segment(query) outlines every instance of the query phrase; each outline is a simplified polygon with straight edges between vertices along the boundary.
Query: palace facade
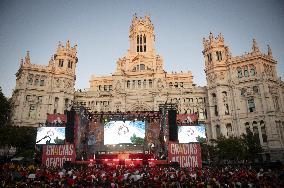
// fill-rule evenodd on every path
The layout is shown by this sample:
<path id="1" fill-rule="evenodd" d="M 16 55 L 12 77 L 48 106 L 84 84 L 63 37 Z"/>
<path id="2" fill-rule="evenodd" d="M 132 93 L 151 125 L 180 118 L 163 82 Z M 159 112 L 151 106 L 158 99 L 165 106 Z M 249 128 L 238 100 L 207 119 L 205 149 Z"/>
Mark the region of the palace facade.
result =
<path id="1" fill-rule="evenodd" d="M 64 112 L 69 106 L 74 99 L 75 73 L 76 65 L 78 60 L 76 54 L 77 54 L 76 45 L 72 48 L 68 40 L 65 47 L 59 42 L 56 53 L 51 58 L 47 66 L 42 65 L 32 64 L 30 59 L 29 50 L 27 53 L 25 59 L 21 59 L 20 67 L 16 74 L 16 86 L 12 96 L 13 106 L 12 119 L 12 123 L 17 126 L 37 126 L 41 123 L 45 123 L 47 118 L 47 114 L 64 114 Z"/>
<path id="2" fill-rule="evenodd" d="M 261 52 L 255 40 L 253 40 L 252 51 L 241 56 L 232 56 L 228 47 L 225 43 L 221 33 L 215 38 L 211 32 L 208 39 L 203 38 L 205 69 L 208 86 L 202 87 L 193 83 L 193 77 L 190 71 L 168 73 L 164 70 L 162 57 L 155 50 L 155 38 L 154 27 L 148 15 L 141 19 L 135 15 L 132 20 L 129 37 L 130 45 L 126 55 L 118 59 L 115 72 L 110 76 L 104 76 L 98 77 L 93 75 L 90 80 L 90 87 L 87 89 L 74 91 L 75 75 L 75 69 L 78 60 L 76 56 L 76 46 L 70 47 L 69 40 L 65 46 L 59 44 L 56 52 L 47 66 L 31 64 L 28 53 L 16 75 L 17 79 L 16 86 L 12 98 L 14 102 L 14 111 L 12 119 L 14 124 L 24 126 L 30 125 L 37 126 L 41 122 L 45 122 L 47 113 L 62 113 L 69 108 L 72 100 L 88 108 L 93 112 L 159 111 L 159 106 L 166 103 L 175 103 L 178 108 L 178 113 L 187 114 L 197 113 L 200 121 L 206 124 L 208 139 L 216 138 L 221 135 L 228 136 L 240 136 L 250 129 L 258 138 L 265 150 L 266 158 L 273 160 L 279 159 L 284 161 L 284 83 L 277 75 L 276 67 L 277 63 L 273 58 L 271 49 L 268 45 L 268 53 Z"/>

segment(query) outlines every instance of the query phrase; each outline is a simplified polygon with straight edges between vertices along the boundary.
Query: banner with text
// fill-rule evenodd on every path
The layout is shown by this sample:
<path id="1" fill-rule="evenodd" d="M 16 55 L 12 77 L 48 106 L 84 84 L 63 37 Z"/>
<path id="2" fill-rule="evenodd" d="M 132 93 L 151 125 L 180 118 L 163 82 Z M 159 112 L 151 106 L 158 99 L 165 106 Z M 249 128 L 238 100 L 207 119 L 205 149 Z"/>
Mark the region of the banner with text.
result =
<path id="1" fill-rule="evenodd" d="M 56 166 L 62 167 L 65 161 L 69 161 L 74 162 L 75 160 L 75 149 L 73 144 L 66 144 L 64 145 L 44 145 L 43 148 L 42 160 L 42 164 L 48 167 L 52 166 L 54 167 L 58 167 Z"/>
<path id="2" fill-rule="evenodd" d="M 198 124 L 198 115 L 196 114 L 177 114 L 176 118 L 177 126 L 191 125 Z"/>
<path id="3" fill-rule="evenodd" d="M 183 143 L 169 142 L 168 149 L 168 160 L 172 162 L 177 162 L 179 163 L 181 168 L 201 168 L 202 166 L 201 151 L 200 144 L 198 143 Z"/>

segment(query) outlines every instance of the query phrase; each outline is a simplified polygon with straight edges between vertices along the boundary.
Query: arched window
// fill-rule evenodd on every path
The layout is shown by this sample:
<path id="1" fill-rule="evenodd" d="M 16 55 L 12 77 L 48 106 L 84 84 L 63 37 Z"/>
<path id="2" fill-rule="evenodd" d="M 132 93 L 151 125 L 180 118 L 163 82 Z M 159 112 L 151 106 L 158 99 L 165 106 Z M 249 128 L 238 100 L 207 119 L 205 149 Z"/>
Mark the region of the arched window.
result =
<path id="1" fill-rule="evenodd" d="M 143 88 L 146 88 L 146 79 L 144 79 L 143 82 Z"/>
<path id="2" fill-rule="evenodd" d="M 207 53 L 207 58 L 209 63 L 211 63 L 212 59 L 211 53 L 209 53 L 208 55 Z"/>
<path id="3" fill-rule="evenodd" d="M 39 76 L 36 76 L 36 78 L 34 82 L 34 85 L 37 85 L 35 86 L 39 85 Z"/>
<path id="4" fill-rule="evenodd" d="M 220 51 L 216 51 L 217 61 L 222 61 L 222 52 Z"/>
<path id="5" fill-rule="evenodd" d="M 249 66 L 244 66 L 244 76 L 247 77 L 249 76 L 248 67 Z"/>
<path id="6" fill-rule="evenodd" d="M 139 45 L 139 35 L 137 35 L 137 45 Z"/>
<path id="7" fill-rule="evenodd" d="M 242 69 L 239 67 L 237 67 L 237 76 L 238 78 L 242 78 L 243 77 L 242 73 Z"/>
<path id="8" fill-rule="evenodd" d="M 252 123 L 253 129 L 253 133 L 258 143 L 260 143 L 260 139 L 259 134 L 257 123 L 256 121 L 253 121 L 253 125 Z"/>
<path id="9" fill-rule="evenodd" d="M 127 88 L 131 87 L 130 86 L 130 80 L 128 80 L 127 83 Z"/>
<path id="10" fill-rule="evenodd" d="M 140 70 L 145 70 L 145 65 L 144 64 L 140 64 Z"/>
<path id="11" fill-rule="evenodd" d="M 241 90 L 241 96 L 244 96 L 246 91 L 245 87 L 244 89 L 243 87 Z"/>
<path id="12" fill-rule="evenodd" d="M 72 66 L 73 64 L 71 60 L 68 60 L 68 68 L 71 68 L 72 70 Z"/>
<path id="13" fill-rule="evenodd" d="M 152 80 L 150 78 L 149 83 L 149 87 L 152 88 Z"/>
<path id="14" fill-rule="evenodd" d="M 247 135 L 250 131 L 250 127 L 249 122 L 246 122 L 245 125 L 246 133 Z"/>
<path id="15" fill-rule="evenodd" d="M 143 37 L 144 47 L 144 52 L 146 52 L 146 38 L 145 33 Z"/>
<path id="16" fill-rule="evenodd" d="M 142 43 L 142 35 L 140 35 L 140 52 L 143 52 Z"/>
<path id="17" fill-rule="evenodd" d="M 261 120 L 260 123 L 261 131 L 263 142 L 267 142 L 267 137 L 265 124 L 263 120 Z"/>
<path id="18" fill-rule="evenodd" d="M 221 130 L 220 125 L 216 125 L 216 134 L 217 138 L 221 136 Z"/>
<path id="19" fill-rule="evenodd" d="M 139 52 L 139 35 L 137 35 L 137 52 Z"/>
<path id="20" fill-rule="evenodd" d="M 258 131 L 257 122 L 255 121 L 254 120 L 252 124 L 253 128 L 253 134 L 256 135 L 257 133 L 257 136 L 259 132 Z"/>
<path id="21" fill-rule="evenodd" d="M 227 132 L 227 136 L 232 136 L 232 127 L 231 123 L 228 123 L 226 126 Z"/>
<path id="22" fill-rule="evenodd" d="M 215 93 L 212 93 L 213 103 L 216 103 L 217 102 L 216 95 Z"/>
<path id="23" fill-rule="evenodd" d="M 259 93 L 259 89 L 258 86 L 253 86 L 253 89 L 254 93 L 257 93 L 255 94 Z"/>
<path id="24" fill-rule="evenodd" d="M 250 68 L 250 75 L 253 76 L 256 74 L 255 67 L 253 64 Z"/>
<path id="25" fill-rule="evenodd" d="M 32 75 L 29 75 L 28 80 L 29 85 L 32 85 L 33 83 L 33 79 L 34 75 L 30 74 Z"/>
<path id="26" fill-rule="evenodd" d="M 63 67 L 64 61 L 63 59 L 59 59 L 59 67 Z"/>
<path id="27" fill-rule="evenodd" d="M 45 79 L 46 77 L 45 76 L 41 76 L 40 81 L 40 86 L 44 86 Z"/>

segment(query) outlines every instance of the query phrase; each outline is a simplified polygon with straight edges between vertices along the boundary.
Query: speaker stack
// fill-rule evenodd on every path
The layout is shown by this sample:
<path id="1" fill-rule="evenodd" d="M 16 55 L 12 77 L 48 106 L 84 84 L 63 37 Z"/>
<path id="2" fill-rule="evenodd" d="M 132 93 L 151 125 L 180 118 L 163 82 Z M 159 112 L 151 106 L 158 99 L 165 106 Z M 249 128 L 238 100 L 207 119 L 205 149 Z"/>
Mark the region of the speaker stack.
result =
<path id="1" fill-rule="evenodd" d="M 175 110 L 169 110 L 168 113 L 168 117 L 169 133 L 169 141 L 173 141 L 174 142 L 178 141 L 178 128 L 176 123 L 176 119 L 177 111 Z"/>
<path id="2" fill-rule="evenodd" d="M 75 115 L 76 113 L 74 109 L 71 109 L 71 110 L 67 112 L 67 122 L 65 132 L 65 136 L 66 142 L 70 143 L 74 143 L 74 136 L 75 120 Z"/>

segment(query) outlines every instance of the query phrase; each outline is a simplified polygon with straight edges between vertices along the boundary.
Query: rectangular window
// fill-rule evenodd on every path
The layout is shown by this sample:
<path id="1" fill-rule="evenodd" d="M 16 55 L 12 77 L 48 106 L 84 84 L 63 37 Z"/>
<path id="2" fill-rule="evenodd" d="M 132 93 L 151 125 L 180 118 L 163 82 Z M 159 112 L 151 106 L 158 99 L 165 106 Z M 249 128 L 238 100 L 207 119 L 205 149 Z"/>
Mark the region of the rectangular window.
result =
<path id="1" fill-rule="evenodd" d="M 248 106 L 249 112 L 254 112 L 255 110 L 255 106 L 254 99 L 249 99 L 248 102 Z"/>
<path id="2" fill-rule="evenodd" d="M 28 80 L 29 85 L 32 85 L 33 83 L 33 76 L 30 76 Z"/>
<path id="3" fill-rule="evenodd" d="M 39 84 L 39 80 L 40 79 L 36 78 L 34 84 L 34 85 L 38 85 Z"/>
<path id="4" fill-rule="evenodd" d="M 44 80 L 42 78 L 40 81 L 40 86 L 44 86 Z"/>

